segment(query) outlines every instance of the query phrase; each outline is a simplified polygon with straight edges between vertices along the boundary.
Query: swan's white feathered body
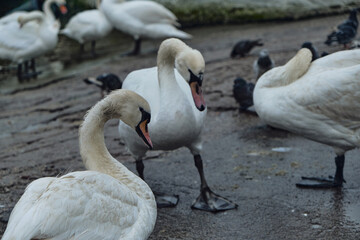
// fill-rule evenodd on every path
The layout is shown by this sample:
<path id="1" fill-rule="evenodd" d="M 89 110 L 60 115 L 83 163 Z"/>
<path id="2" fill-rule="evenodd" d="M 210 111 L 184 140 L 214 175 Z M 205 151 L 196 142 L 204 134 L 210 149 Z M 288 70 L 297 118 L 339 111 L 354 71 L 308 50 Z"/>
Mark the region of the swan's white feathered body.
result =
<path id="1" fill-rule="evenodd" d="M 146 99 L 149 103 L 152 113 L 152 118 L 148 126 L 152 141 L 155 149 L 166 150 L 172 150 L 184 146 L 189 148 L 194 154 L 200 152 L 202 147 L 201 133 L 203 126 L 207 110 L 200 111 L 196 108 L 189 84 L 179 72 L 174 67 L 174 58 L 166 62 L 168 56 L 164 57 L 167 54 L 175 54 L 177 48 L 179 53 L 190 48 L 178 40 L 171 39 L 165 41 L 176 44 L 175 46 L 167 45 L 166 50 L 162 51 L 165 47 L 159 50 L 158 59 L 158 67 L 149 68 L 131 72 L 124 81 L 122 88 L 131 90 L 137 93 Z M 119 129 L 120 135 L 124 140 L 128 148 L 135 158 L 142 157 L 147 150 L 146 146 L 140 141 L 135 136 L 124 123 L 120 122 Z M 203 69 L 196 71 L 203 72 L 204 62 L 200 53 L 196 52 L 196 57 L 192 58 L 194 61 L 198 60 L 199 62 L 194 64 L 195 68 L 201 65 Z M 187 67 L 183 72 L 189 74 Z M 160 54 L 160 51 L 165 54 Z"/>
<path id="2" fill-rule="evenodd" d="M 141 117 L 139 106 L 149 112 L 149 107 L 141 97 L 126 90 L 120 90 L 113 93 L 93 107 L 88 113 L 80 130 L 80 151 L 86 167 L 89 171 L 73 172 L 57 178 L 50 177 L 38 179 L 30 184 L 11 213 L 8 225 L 2 240 L 24 239 L 43 239 L 62 240 L 75 239 L 79 240 L 100 239 L 113 240 L 126 239 L 130 240 L 137 239 L 147 239 L 154 227 L 156 219 L 156 204 L 153 193 L 146 183 L 113 158 L 107 150 L 104 142 L 103 129 L 105 122 L 113 117 L 123 119 L 133 127 L 140 121 Z M 128 104 L 131 100 L 137 100 L 132 103 Z"/>
<path id="3" fill-rule="evenodd" d="M 14 62 L 18 62 L 19 63 L 44 54 L 55 48 L 58 40 L 57 36 L 59 28 L 59 22 L 53 22 L 45 18 L 41 12 L 37 11 L 34 11 L 21 16 L 25 18 L 28 16 L 33 16 L 37 15 L 39 23 L 28 22 L 21 28 L 17 21 L 8 22 L 7 24 L 0 24 L 0 45 L 0 58 L 4 59 L 8 59 Z"/>
<path id="4" fill-rule="evenodd" d="M 11 233 L 16 233 L 16 239 L 31 239 L 35 238 L 58 239 L 99 239 L 146 239 L 148 234 L 142 235 L 141 233 L 151 233 L 153 226 L 144 224 L 149 218 L 153 218 L 153 211 L 145 201 L 118 180 L 106 174 L 93 171 L 83 171 L 70 173 L 59 178 L 42 178 L 31 183 L 27 188 L 25 193 L 19 201 L 13 211 L 9 220 L 9 226 L 3 237 L 3 240 L 11 239 Z"/>
<path id="5" fill-rule="evenodd" d="M 167 82 L 163 89 L 159 89 L 158 76 L 158 68 L 155 67 L 131 72 L 124 81 L 122 88 L 135 91 L 146 99 L 151 107 L 152 111 L 152 118 L 148 126 L 151 138 L 154 145 L 154 150 L 172 150 L 184 146 L 201 149 L 200 138 L 200 134 L 202 130 L 206 114 L 206 110 L 201 112 L 195 107 L 188 84 L 178 72 L 174 68 L 176 79 L 166 79 Z M 131 129 L 121 122 L 119 128 L 120 134 L 127 143 L 128 147 L 132 153 L 147 151 L 146 147 L 141 141 L 141 139 L 136 139 L 136 134 L 130 131 Z"/>
<path id="6" fill-rule="evenodd" d="M 311 63 L 311 55 L 310 51 L 302 49 L 297 55 L 284 66 L 275 68 L 267 72 L 259 79 L 254 91 L 254 104 L 257 112 L 261 119 L 270 125 L 290 131 L 318 142 L 326 144 L 333 147 L 336 153 L 340 155 L 346 151 L 360 146 L 360 50 L 343 51 L 332 54 L 319 59 Z"/>
<path id="7" fill-rule="evenodd" d="M 0 19 L 0 59 L 7 59 L 19 63 L 42 55 L 51 51 L 56 47 L 58 40 L 58 34 L 60 26 L 59 22 L 55 20 L 55 17 L 51 9 L 51 4 L 54 3 L 61 5 L 65 5 L 65 0 L 46 0 L 43 6 L 44 12 L 39 11 L 25 12 L 15 12 Z M 21 28 L 18 19 L 23 17 L 25 24 Z"/>
<path id="8" fill-rule="evenodd" d="M 191 38 L 191 35 L 190 35 L 173 27 L 178 25 L 176 16 L 162 5 L 152 1 L 135 1 L 119 2 L 116 0 L 103 0 L 101 4 L 101 8 L 107 18 L 115 28 L 131 35 L 136 39 L 145 37 L 146 38 L 158 38 L 175 37 L 184 39 Z"/>
<path id="9" fill-rule="evenodd" d="M 91 41 L 96 41 L 106 36 L 110 33 L 112 29 L 112 25 L 110 23 L 101 11 L 97 9 L 92 9 L 94 10 L 89 10 L 81 12 L 72 17 L 64 29 L 59 32 L 77 41 L 81 44 Z"/>

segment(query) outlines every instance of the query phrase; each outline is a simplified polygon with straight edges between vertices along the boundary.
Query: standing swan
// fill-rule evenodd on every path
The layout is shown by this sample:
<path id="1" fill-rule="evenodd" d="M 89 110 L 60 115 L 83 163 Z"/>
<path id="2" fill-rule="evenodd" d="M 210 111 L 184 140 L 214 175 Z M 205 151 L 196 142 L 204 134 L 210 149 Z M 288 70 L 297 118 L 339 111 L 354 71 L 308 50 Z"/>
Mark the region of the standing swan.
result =
<path id="1" fill-rule="evenodd" d="M 202 143 L 201 134 L 207 110 L 206 108 L 201 89 L 205 67 L 205 62 L 200 52 L 191 48 L 181 41 L 177 39 L 169 39 L 163 41 L 159 49 L 157 60 L 157 67 L 139 70 L 130 73 L 124 81 L 122 88 L 132 90 L 143 96 L 148 101 L 152 111 L 153 117 L 149 127 L 149 131 L 156 150 L 173 150 L 184 146 L 188 148 L 194 157 L 195 164 L 199 172 L 201 181 L 201 193 L 192 207 L 198 209 L 209 211 L 218 211 L 236 208 L 235 204 L 212 192 L 208 186 L 205 179 L 200 153 L 202 149 Z M 131 129 L 120 121 L 119 128 L 119 132 L 131 154 L 136 160 L 137 171 L 142 179 L 144 179 L 143 171 L 144 167 L 142 160 L 148 150 L 135 135 Z M 164 197 L 157 196 L 157 202 L 159 206 L 173 206 L 177 204 L 177 199 L 172 199 L 168 196 Z M 165 199 L 171 199 L 169 202 Z M 174 64 L 176 68 L 174 71 Z"/>
<path id="2" fill-rule="evenodd" d="M 341 187 L 344 181 L 343 170 L 345 159 L 344 155 L 346 151 L 360 147 L 360 50 L 341 51 L 316 60 L 311 63 L 312 57 L 310 50 L 303 48 L 285 65 L 266 72 L 257 82 L 254 92 L 254 104 L 256 111 L 262 120 L 272 126 L 290 131 L 310 139 L 333 147 L 336 154 L 335 160 L 336 170 L 334 179 L 308 178 L 303 179 L 317 181 L 310 184 L 300 183 L 296 185 L 300 187 L 328 188 Z"/>
<path id="3" fill-rule="evenodd" d="M 78 240 L 99 239 L 114 240 L 125 239 L 129 240 L 138 239 L 147 239 L 154 227 L 157 213 L 155 198 L 147 184 L 112 157 L 105 146 L 103 129 L 106 122 L 113 118 L 119 118 L 138 134 L 151 149 L 152 145 L 147 130 L 147 125 L 150 120 L 150 109 L 148 103 L 141 97 L 130 90 L 117 90 L 104 99 L 98 102 L 87 114 L 79 131 L 80 151 L 83 161 L 88 171 L 73 172 L 58 178 L 51 177 L 41 178 L 32 182 L 27 188 L 25 192 L 16 205 L 11 214 L 7 228 L 3 236 L 2 240 L 20 239 L 24 240 L 37 239 L 50 239 L 63 240 L 74 239 Z"/>
<path id="4" fill-rule="evenodd" d="M 63 14 L 65 14 L 67 10 L 65 6 L 66 2 L 65 0 L 46 0 L 43 5 L 44 12 L 39 11 L 23 12 L 15 12 L 0 19 L 0 59 L 7 59 L 18 64 L 18 70 L 17 74 L 20 81 L 24 78 L 35 77 L 37 76 L 34 58 L 44 54 L 52 50 L 56 47 L 58 40 L 57 34 L 58 35 L 60 24 L 56 19 L 51 9 L 51 4 L 55 2 Z M 28 60 L 31 60 L 31 64 L 32 76 L 27 76 L 28 72 Z M 25 77 L 23 71 L 23 62 L 25 66 Z"/>
<path id="5" fill-rule="evenodd" d="M 133 51 L 129 52 L 128 55 L 138 55 L 140 52 L 142 38 L 149 38 L 153 39 L 162 38 L 175 37 L 183 39 L 188 39 L 192 36 L 180 30 L 173 26 L 179 26 L 176 16 L 170 11 L 160 4 L 152 1 L 128 1 L 124 2 L 123 0 L 102 0 L 101 5 L 101 9 L 110 22 L 115 28 L 132 36 L 136 42 Z"/>
<path id="6" fill-rule="evenodd" d="M 98 9 L 94 9 L 81 12 L 72 17 L 65 27 L 65 28 L 60 31 L 60 33 L 65 35 L 68 37 L 77 41 L 81 44 L 80 55 L 83 51 L 85 42 L 91 42 L 91 51 L 94 58 L 96 54 L 95 51 L 95 47 L 96 41 L 101 39 L 108 35 L 111 31 L 113 27 L 107 19 L 99 8 L 100 6 L 100 0 L 96 0 L 96 5 Z"/>

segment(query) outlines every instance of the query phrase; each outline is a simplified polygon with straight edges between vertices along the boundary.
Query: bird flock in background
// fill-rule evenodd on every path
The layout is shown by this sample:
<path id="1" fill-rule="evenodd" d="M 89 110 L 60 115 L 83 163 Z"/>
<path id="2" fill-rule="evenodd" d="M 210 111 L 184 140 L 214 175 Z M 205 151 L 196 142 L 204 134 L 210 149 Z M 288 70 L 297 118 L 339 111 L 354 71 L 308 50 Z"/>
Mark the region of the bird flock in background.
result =
<path id="1" fill-rule="evenodd" d="M 55 49 L 60 33 L 79 42 L 81 55 L 85 44 L 90 42 L 92 55 L 96 56 L 95 45 L 114 28 L 132 36 L 134 40 L 134 48 L 124 55 L 138 55 L 141 51 L 141 41 L 145 38 L 156 38 L 165 39 L 160 45 L 157 57 L 157 66 L 130 72 L 123 81 L 113 73 L 102 74 L 95 78 L 89 77 L 83 80 L 87 84 L 92 84 L 100 88 L 101 100 L 93 106 L 85 116 L 79 131 L 80 153 L 87 171 L 72 172 L 60 177 L 37 179 L 29 185 L 12 212 L 2 240 L 25 239 L 147 239 L 155 226 L 157 207 L 175 207 L 179 200 L 178 196 L 152 191 L 145 181 L 143 160 L 148 150 L 173 150 L 185 146 L 191 153 L 200 178 L 199 195 L 192 204 L 193 209 L 215 212 L 237 209 L 237 204 L 213 192 L 206 181 L 201 153 L 203 144 L 202 131 L 204 126 L 207 109 L 202 90 L 205 72 L 205 60 L 199 51 L 190 47 L 180 39 L 188 39 L 192 36 L 178 29 L 179 25 L 176 16 L 162 5 L 151 1 L 139 1 L 119 2 L 115 0 L 97 1 L 97 8 L 75 14 L 62 30 L 49 5 L 55 3 L 62 13 L 66 13 L 65 0 L 46 0 L 42 11 L 12 13 L 0 19 L 0 57 L 18 64 L 17 76 L 20 82 L 37 76 L 34 59 Z M 253 111 L 268 125 L 295 133 L 304 137 L 334 147 L 336 170 L 334 179 L 306 177 L 296 186 L 307 188 L 328 188 L 341 187 L 345 181 L 343 174 L 345 152 L 360 147 L 360 80 L 360 50 L 355 49 L 358 43 L 354 41 L 357 33 L 357 9 L 353 9 L 348 19 L 327 36 L 326 44 L 330 45 L 335 42 L 344 46 L 345 50 L 330 54 L 324 51 L 320 54 L 312 42 L 304 42 L 299 48 L 298 53 L 283 66 L 276 66 L 267 49 L 260 49 L 258 57 L 253 63 L 253 82 L 239 77 L 234 80 L 233 94 L 241 112 L 253 107 Z M 137 176 L 111 156 L 105 145 L 103 129 L 107 121 L 114 118 L 121 119 L 117 130 L 136 163 Z M 230 58 L 239 59 L 246 58 L 255 47 L 261 47 L 266 44 L 260 39 L 252 40 L 248 39 L 237 42 L 230 53 Z"/>

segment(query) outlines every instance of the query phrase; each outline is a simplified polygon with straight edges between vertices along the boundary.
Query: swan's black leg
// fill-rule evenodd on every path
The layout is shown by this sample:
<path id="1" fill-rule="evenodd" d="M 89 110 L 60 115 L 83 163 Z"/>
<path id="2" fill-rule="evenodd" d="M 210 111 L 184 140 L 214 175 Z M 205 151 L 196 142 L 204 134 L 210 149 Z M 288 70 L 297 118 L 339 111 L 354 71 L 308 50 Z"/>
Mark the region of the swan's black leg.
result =
<path id="1" fill-rule="evenodd" d="M 296 186 L 302 188 L 335 188 L 342 187 L 343 182 L 347 182 L 344 179 L 343 175 L 343 171 L 345 160 L 345 155 L 335 156 L 336 171 L 335 176 L 336 177 L 327 179 L 323 178 L 311 177 L 302 177 L 302 179 L 307 181 L 308 182 L 312 181 L 315 183 L 297 183 Z"/>
<path id="2" fill-rule="evenodd" d="M 36 65 L 35 60 L 33 57 L 30 61 L 30 66 L 31 72 L 32 70 L 31 77 L 32 77 L 36 79 L 38 75 L 40 72 L 36 72 Z"/>
<path id="3" fill-rule="evenodd" d="M 80 44 L 79 54 L 77 58 L 79 59 L 77 60 L 81 60 L 82 58 L 82 56 L 85 50 L 84 44 L 82 44 L 84 43 Z"/>
<path id="4" fill-rule="evenodd" d="M 25 61 L 24 64 L 24 72 L 26 76 L 29 74 L 29 61 Z"/>
<path id="5" fill-rule="evenodd" d="M 138 159 L 137 161 L 136 159 L 136 169 L 138 173 L 138 175 L 139 175 L 141 179 L 145 180 L 144 177 L 143 170 L 144 172 L 144 165 L 142 159 Z"/>
<path id="6" fill-rule="evenodd" d="M 19 81 L 19 82 L 23 82 L 23 76 L 22 67 L 22 63 L 20 63 L 18 64 L 17 73 L 17 77 Z"/>
<path id="7" fill-rule="evenodd" d="M 91 49 L 92 57 L 95 58 L 96 56 L 95 48 L 96 44 L 96 41 L 91 41 Z"/>
<path id="8" fill-rule="evenodd" d="M 127 53 L 122 54 L 122 56 L 132 56 L 139 55 L 141 48 L 141 38 L 137 38 L 139 39 L 135 39 L 135 45 L 133 50 Z"/>
<path id="9" fill-rule="evenodd" d="M 177 204 L 179 200 L 179 196 L 177 195 L 170 196 L 163 194 L 165 193 L 155 192 L 153 191 L 154 193 L 157 205 L 157 207 L 161 208 L 170 207 L 175 207 Z M 138 173 L 139 176 L 145 181 L 143 172 L 144 170 L 144 165 L 142 159 L 137 159 L 136 162 L 136 169 Z"/>
<path id="10" fill-rule="evenodd" d="M 207 183 L 204 175 L 203 166 L 202 160 L 200 155 L 194 155 L 195 166 L 197 167 L 200 176 L 201 184 L 200 190 L 200 194 L 192 206 L 193 209 L 197 209 L 206 211 L 215 212 L 228 210 L 237 208 L 237 204 L 236 204 L 225 198 L 218 195 L 213 192 L 212 192 Z"/>

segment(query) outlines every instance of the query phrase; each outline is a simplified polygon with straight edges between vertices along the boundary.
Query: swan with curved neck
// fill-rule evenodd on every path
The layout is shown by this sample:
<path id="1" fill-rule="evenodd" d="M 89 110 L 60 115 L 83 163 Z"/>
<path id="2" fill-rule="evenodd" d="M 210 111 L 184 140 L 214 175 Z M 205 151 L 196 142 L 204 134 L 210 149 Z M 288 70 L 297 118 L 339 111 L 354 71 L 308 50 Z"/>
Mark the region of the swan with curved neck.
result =
<path id="1" fill-rule="evenodd" d="M 3 34 L 0 34 L 0 59 L 7 59 L 18 64 L 18 78 L 20 81 L 24 78 L 36 77 L 37 73 L 35 67 L 35 62 L 34 58 L 46 53 L 54 49 L 58 40 L 57 35 L 61 24 L 55 20 L 55 17 L 50 7 L 52 3 L 56 3 L 59 7 L 62 13 L 65 14 L 67 10 L 65 6 L 65 0 L 46 0 L 43 5 L 44 12 L 39 11 L 25 12 L 15 12 L 0 19 L 0 30 Z M 31 59 L 31 63 L 30 67 L 33 73 L 28 73 L 29 63 L 27 61 Z M 19 18 L 23 18 L 24 21 L 20 28 Z M 25 21 L 25 19 L 30 19 Z"/>
<path id="2" fill-rule="evenodd" d="M 71 18 L 65 27 L 65 28 L 60 31 L 60 33 L 65 35 L 70 38 L 75 40 L 80 43 L 80 55 L 83 51 L 85 42 L 91 42 L 92 52 L 93 57 L 95 57 L 95 46 L 97 41 L 103 38 L 109 34 L 113 28 L 112 26 L 100 9 L 99 10 L 100 4 L 100 0 L 97 0 L 97 8 L 99 9 L 94 9 L 80 12 Z"/>
<path id="3" fill-rule="evenodd" d="M 213 193 L 207 185 L 203 169 L 201 156 L 202 144 L 202 131 L 207 111 L 202 92 L 202 85 L 205 68 L 205 62 L 200 52 L 191 48 L 178 39 L 166 39 L 160 46 L 157 61 L 157 67 L 138 70 L 129 74 L 124 81 L 122 88 L 132 90 L 136 92 L 147 100 L 152 110 L 152 120 L 149 126 L 149 131 L 152 138 L 153 144 L 155 150 L 173 150 L 182 147 L 187 147 L 193 155 L 195 163 L 200 175 L 201 182 L 200 195 L 193 205 L 193 208 L 209 211 L 218 211 L 231 209 L 237 206 L 228 200 Z M 147 150 L 136 137 L 136 135 L 124 124 L 120 121 L 119 128 L 119 132 L 132 156 L 135 158 L 139 175 L 144 180 L 144 167 L 142 159 L 145 155 Z M 177 202 L 177 198 L 162 197 L 157 196 L 157 201 L 159 206 L 174 206 Z M 169 203 L 163 199 L 172 199 Z"/>
<path id="4" fill-rule="evenodd" d="M 314 183 L 300 183 L 296 186 L 303 187 L 326 188 L 341 187 L 344 181 L 343 172 L 346 151 L 360 147 L 360 80 L 360 50 L 342 51 L 318 59 L 311 63 L 312 57 L 310 50 L 303 48 L 285 65 L 266 72 L 257 82 L 254 92 L 254 105 L 259 117 L 268 124 L 277 128 L 284 129 L 310 139 L 333 147 L 336 154 L 335 160 L 336 166 L 336 171 L 334 179 L 306 178 L 304 179 L 317 181 Z"/>
<path id="5" fill-rule="evenodd" d="M 95 105 L 87 114 L 79 132 L 80 152 L 87 171 L 72 172 L 57 178 L 50 177 L 37 179 L 29 185 L 12 212 L 2 240 L 19 239 L 103 239 L 111 240 L 126 239 L 147 239 L 151 233 L 155 224 L 157 211 L 154 196 L 147 184 L 110 155 L 105 145 L 103 128 L 107 120 L 114 118 L 120 118 L 142 137 L 146 144 L 151 148 L 151 141 L 146 130 L 147 124 L 150 120 L 150 109 L 148 103 L 140 96 L 128 90 L 117 90 Z"/>
<path id="6" fill-rule="evenodd" d="M 102 0 L 101 5 L 101 9 L 107 18 L 114 27 L 115 28 L 133 37 L 135 42 L 135 48 L 127 55 L 136 55 L 140 53 L 141 43 L 141 39 L 146 38 L 155 39 L 173 37 L 184 39 L 190 39 L 192 36 L 178 29 L 174 26 L 179 26 L 176 16 L 170 11 L 162 5 L 153 1 L 133 1 L 111 0 Z"/>

